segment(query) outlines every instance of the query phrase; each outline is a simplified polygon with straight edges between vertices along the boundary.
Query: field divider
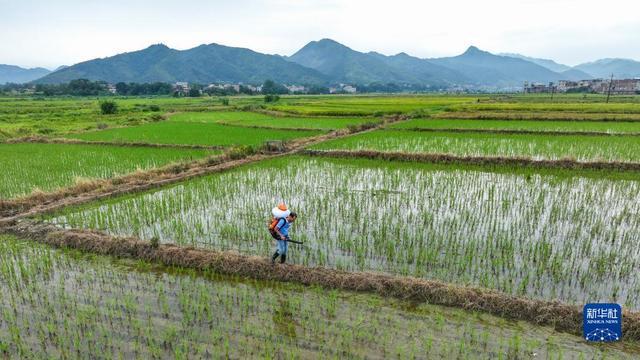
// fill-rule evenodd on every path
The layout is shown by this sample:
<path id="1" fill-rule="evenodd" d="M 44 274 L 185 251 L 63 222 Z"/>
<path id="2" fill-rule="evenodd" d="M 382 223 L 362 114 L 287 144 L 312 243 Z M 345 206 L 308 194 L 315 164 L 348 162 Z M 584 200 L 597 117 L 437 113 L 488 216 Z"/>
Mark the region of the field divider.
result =
<path id="1" fill-rule="evenodd" d="M 570 117 L 554 116 L 545 117 L 545 113 L 534 113 L 539 116 L 524 115 L 528 112 L 523 114 L 511 113 L 489 113 L 485 114 L 477 113 L 444 112 L 432 117 L 432 119 L 441 120 L 470 120 L 483 121 L 488 120 L 511 121 L 546 121 L 569 122 L 612 122 L 633 123 L 640 122 L 640 114 L 623 114 L 616 114 L 618 115 L 630 115 L 635 117 L 607 117 L 587 116 L 590 114 L 580 114 L 570 113 L 562 115 L 571 115 Z M 590 115 L 599 115 L 597 112 Z M 609 115 L 615 115 L 615 114 L 606 114 Z"/>
<path id="2" fill-rule="evenodd" d="M 378 294 L 382 296 L 446 306 L 487 313 L 509 319 L 526 321 L 541 326 L 550 326 L 556 330 L 582 336 L 582 309 L 578 306 L 555 301 L 531 299 L 509 295 L 494 290 L 458 285 L 411 277 L 369 272 L 349 272 L 321 267 L 308 267 L 294 264 L 274 265 L 267 258 L 243 255 L 233 252 L 227 252 L 166 244 L 154 245 L 150 242 L 133 237 L 119 237 L 92 230 L 62 229 L 53 225 L 33 220 L 24 220 L 0 225 L 0 232 L 28 239 L 59 248 L 71 248 L 85 252 L 121 258 L 139 259 L 168 266 L 174 266 L 262 280 L 280 281 L 321 286 L 325 288 Z M 623 335 L 625 340 L 640 341 L 640 313 L 624 310 Z"/>
<path id="3" fill-rule="evenodd" d="M 462 156 L 449 154 L 435 153 L 420 153 L 388 152 L 369 150 L 314 150 L 306 149 L 298 152 L 303 155 L 338 158 L 361 158 L 379 160 L 432 163 L 439 164 L 455 164 L 478 165 L 482 166 L 493 165 L 523 166 L 537 168 L 551 168 L 585 170 L 640 171 L 640 163 L 633 162 L 579 161 L 572 159 L 544 160 L 538 160 L 527 157 L 478 156 Z"/>
<path id="4" fill-rule="evenodd" d="M 239 166 L 272 158 L 299 153 L 304 148 L 324 141 L 351 136 L 376 130 L 384 124 L 402 120 L 407 118 L 398 116 L 386 119 L 374 127 L 365 127 L 359 128 L 354 131 L 345 129 L 322 134 L 317 136 L 297 139 L 286 142 L 284 151 L 275 153 L 263 152 L 248 154 L 230 152 L 220 155 L 185 163 L 175 163 L 158 168 L 135 172 L 111 179 L 94 179 L 83 181 L 71 186 L 47 193 L 39 192 L 16 199 L 0 200 L 0 223 L 52 212 L 68 206 L 72 206 L 121 195 L 145 191 L 183 181 L 189 179 L 229 170 Z"/>
<path id="5" fill-rule="evenodd" d="M 166 144 L 137 142 L 128 142 L 116 141 L 112 142 L 108 141 L 92 141 L 68 138 L 50 138 L 38 136 L 32 136 L 30 137 L 26 137 L 10 139 L 5 142 L 9 144 L 26 143 L 62 144 L 77 145 L 90 145 L 107 146 L 130 147 L 168 148 L 203 150 L 224 150 L 227 146 L 188 145 L 190 144 Z"/>
<path id="6" fill-rule="evenodd" d="M 500 134 L 531 135 L 548 135 L 553 136 L 557 135 L 600 136 L 640 136 L 640 132 L 630 132 L 626 133 L 616 132 L 579 131 L 528 130 L 520 129 L 480 129 L 458 128 L 424 128 L 420 127 L 408 128 L 394 128 L 386 127 L 382 130 L 401 131 L 424 132 L 440 132 L 463 133 L 481 133 Z"/>

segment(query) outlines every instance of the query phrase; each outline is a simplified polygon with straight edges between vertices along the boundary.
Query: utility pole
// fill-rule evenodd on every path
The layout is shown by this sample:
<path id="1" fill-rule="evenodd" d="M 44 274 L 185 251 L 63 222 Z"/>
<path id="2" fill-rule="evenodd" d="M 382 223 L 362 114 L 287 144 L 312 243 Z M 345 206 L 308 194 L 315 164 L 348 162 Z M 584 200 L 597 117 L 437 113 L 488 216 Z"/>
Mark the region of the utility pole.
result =
<path id="1" fill-rule="evenodd" d="M 607 95 L 606 103 L 609 103 L 609 101 L 612 89 L 613 82 L 613 74 L 612 72 L 609 85 Z"/>
<path id="2" fill-rule="evenodd" d="M 553 101 L 554 95 L 556 88 L 554 84 L 555 83 L 550 82 L 549 85 L 551 89 L 551 101 Z"/>

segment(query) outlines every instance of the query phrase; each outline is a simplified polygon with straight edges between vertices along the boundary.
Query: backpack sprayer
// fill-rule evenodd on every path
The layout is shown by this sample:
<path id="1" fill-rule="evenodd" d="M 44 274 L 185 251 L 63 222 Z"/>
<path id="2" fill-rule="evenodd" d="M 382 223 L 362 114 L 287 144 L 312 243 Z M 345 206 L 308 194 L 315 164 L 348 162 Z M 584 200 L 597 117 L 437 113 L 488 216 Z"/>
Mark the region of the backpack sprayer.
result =
<path id="1" fill-rule="evenodd" d="M 284 203 L 280 203 L 280 204 L 272 209 L 272 213 L 273 217 L 268 226 L 268 230 L 275 239 L 283 241 L 279 237 L 279 236 L 276 230 L 278 224 L 283 218 L 286 222 L 286 217 L 291 214 L 291 212 Z M 303 244 L 303 242 L 291 240 L 288 236 L 283 240 L 285 241 L 298 244 Z"/>

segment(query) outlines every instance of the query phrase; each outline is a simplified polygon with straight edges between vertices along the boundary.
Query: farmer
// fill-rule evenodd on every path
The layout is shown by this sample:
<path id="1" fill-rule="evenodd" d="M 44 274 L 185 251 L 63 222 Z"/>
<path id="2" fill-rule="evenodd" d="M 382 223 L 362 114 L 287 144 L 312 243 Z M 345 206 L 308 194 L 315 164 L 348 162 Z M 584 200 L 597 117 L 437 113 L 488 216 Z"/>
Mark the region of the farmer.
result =
<path id="1" fill-rule="evenodd" d="M 290 212 L 288 216 L 279 219 L 274 227 L 273 231 L 271 233 L 272 237 L 277 240 L 277 249 L 272 257 L 272 264 L 274 264 L 279 255 L 281 264 L 285 263 L 286 259 L 286 255 L 288 248 L 288 243 L 290 240 L 288 235 L 290 226 L 297 218 L 297 214 L 294 212 Z"/>

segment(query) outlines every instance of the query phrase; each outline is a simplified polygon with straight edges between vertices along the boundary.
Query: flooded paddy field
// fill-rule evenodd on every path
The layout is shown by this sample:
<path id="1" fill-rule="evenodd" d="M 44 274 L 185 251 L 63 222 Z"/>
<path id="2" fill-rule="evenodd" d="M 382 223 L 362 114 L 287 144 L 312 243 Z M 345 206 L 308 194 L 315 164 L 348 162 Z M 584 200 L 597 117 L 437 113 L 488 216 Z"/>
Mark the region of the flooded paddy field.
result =
<path id="1" fill-rule="evenodd" d="M 467 133 L 441 131 L 425 132 L 394 130 L 381 130 L 325 142 L 311 147 L 316 150 L 367 150 L 392 152 L 446 154 L 464 157 L 523 157 L 538 160 L 558 160 L 567 159 L 584 162 L 590 161 L 607 162 L 640 162 L 640 136 L 634 136 L 527 134 L 506 134 L 473 132 Z"/>
<path id="2" fill-rule="evenodd" d="M 442 280 L 448 282 L 492 288 L 511 294 L 576 303 L 587 301 L 617 301 L 632 309 L 640 309 L 640 278 L 635 270 L 640 264 L 640 253 L 636 245 L 640 240 L 640 180 L 635 173 L 615 173 L 542 169 L 486 168 L 455 165 L 438 165 L 316 158 L 297 156 L 270 160 L 145 193 L 71 208 L 45 218 L 61 227 L 99 229 L 118 235 L 134 235 L 140 238 L 220 250 L 234 250 L 244 254 L 268 256 L 274 248 L 266 227 L 270 211 L 265 205 L 284 200 L 301 215 L 293 230 L 293 238 L 305 242 L 304 246 L 291 245 L 291 261 L 300 264 L 358 271 L 376 271 Z"/>
<path id="3" fill-rule="evenodd" d="M 588 358 L 629 359 L 640 349 L 633 343 L 599 346 L 586 344 L 578 337 L 521 322 L 510 321 L 483 314 L 425 304 L 416 304 L 369 295 L 335 291 L 284 283 L 251 281 L 176 268 L 166 268 L 139 261 L 127 261 L 63 250 L 54 250 L 46 246 L 7 236 L 0 236 L 0 313 L 0 355 L 24 358 L 82 358 L 99 354 L 99 358 L 346 358 L 440 358 L 444 357 L 489 359 L 502 358 Z"/>

